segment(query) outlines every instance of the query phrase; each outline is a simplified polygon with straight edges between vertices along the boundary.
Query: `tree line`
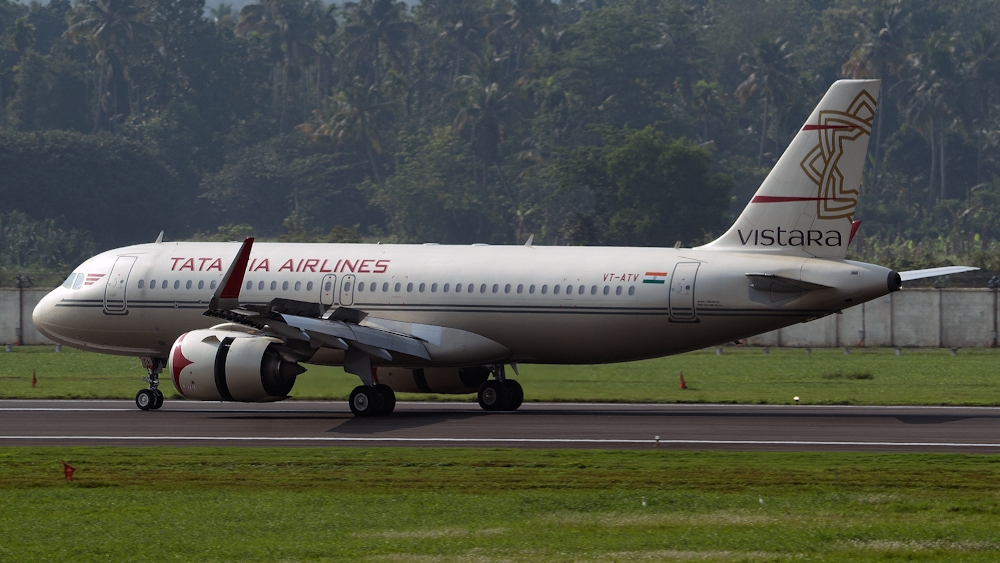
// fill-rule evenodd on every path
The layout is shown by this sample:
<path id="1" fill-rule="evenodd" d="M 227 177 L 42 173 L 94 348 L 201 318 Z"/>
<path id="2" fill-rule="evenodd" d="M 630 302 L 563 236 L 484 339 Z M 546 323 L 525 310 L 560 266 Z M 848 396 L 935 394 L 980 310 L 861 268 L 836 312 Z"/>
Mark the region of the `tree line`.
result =
<path id="1" fill-rule="evenodd" d="M 0 0 L 0 200 L 2 233 L 21 229 L 33 236 L 4 235 L 0 269 L 64 270 L 89 251 L 152 240 L 162 228 L 173 239 L 230 240 L 250 233 L 273 240 L 474 243 L 521 243 L 532 233 L 537 244 L 650 245 L 697 244 L 722 232 L 747 201 L 829 85 L 839 77 L 882 78 L 883 84 L 857 216 L 864 224 L 852 255 L 899 268 L 961 261 L 999 268 L 1000 161 L 997 98 L 1000 81 L 1000 4 L 995 0 L 748 0 L 426 0 L 416 4 L 379 0 L 328 4 L 318 0 L 261 0 L 237 10 L 224 2 L 207 10 L 203 0 L 60 0 L 26 5 Z M 24 250 L 60 240 L 66 248 L 58 253 Z"/>

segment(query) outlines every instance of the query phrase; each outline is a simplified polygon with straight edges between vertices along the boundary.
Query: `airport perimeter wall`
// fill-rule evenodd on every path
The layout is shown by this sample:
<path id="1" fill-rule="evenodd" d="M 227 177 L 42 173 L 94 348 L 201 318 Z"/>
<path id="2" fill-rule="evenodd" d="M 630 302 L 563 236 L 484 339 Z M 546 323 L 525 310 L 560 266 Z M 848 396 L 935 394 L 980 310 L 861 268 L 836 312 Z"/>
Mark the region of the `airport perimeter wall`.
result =
<path id="1" fill-rule="evenodd" d="M 831 347 L 854 346 L 859 342 L 859 331 L 865 331 L 865 345 L 891 347 L 987 347 L 993 340 L 1000 313 L 996 289 L 904 289 L 881 298 L 808 323 L 791 326 L 747 339 L 748 345 L 800 347 Z M 33 308 L 51 290 L 46 288 L 24 289 L 20 298 L 18 289 L 0 287 L 0 344 L 17 343 L 19 299 L 24 326 L 23 345 L 52 344 L 36 330 L 31 320 Z"/>

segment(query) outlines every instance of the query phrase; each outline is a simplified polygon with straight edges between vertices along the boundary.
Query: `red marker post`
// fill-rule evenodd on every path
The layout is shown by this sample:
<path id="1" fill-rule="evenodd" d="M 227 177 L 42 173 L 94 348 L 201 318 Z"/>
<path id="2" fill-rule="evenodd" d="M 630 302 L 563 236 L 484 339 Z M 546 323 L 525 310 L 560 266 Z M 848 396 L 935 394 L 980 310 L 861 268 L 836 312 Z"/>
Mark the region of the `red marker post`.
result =
<path id="1" fill-rule="evenodd" d="M 68 482 L 73 480 L 72 476 L 75 469 L 64 461 L 62 463 L 64 470 L 65 478 Z"/>

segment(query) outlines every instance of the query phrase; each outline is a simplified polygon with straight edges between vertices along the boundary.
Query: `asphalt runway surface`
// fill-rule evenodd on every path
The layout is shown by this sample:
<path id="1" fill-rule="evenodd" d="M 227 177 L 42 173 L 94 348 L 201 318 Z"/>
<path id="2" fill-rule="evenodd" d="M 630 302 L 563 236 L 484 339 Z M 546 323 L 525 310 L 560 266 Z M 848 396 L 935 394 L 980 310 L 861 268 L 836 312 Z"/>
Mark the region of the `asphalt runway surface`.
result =
<path id="1" fill-rule="evenodd" d="M 469 403 L 400 402 L 390 417 L 354 418 L 345 402 L 288 402 L 267 404 L 168 402 L 158 411 L 141 412 L 129 401 L 0 400 L 0 446 L 55 446 L 84 445 L 135 446 L 168 445 L 172 446 L 319 447 L 325 446 L 570 448 L 577 449 L 667 449 L 747 451 L 832 451 L 1000 453 L 1000 408 L 956 407 L 895 407 L 527 403 L 513 413 L 488 413 Z"/>

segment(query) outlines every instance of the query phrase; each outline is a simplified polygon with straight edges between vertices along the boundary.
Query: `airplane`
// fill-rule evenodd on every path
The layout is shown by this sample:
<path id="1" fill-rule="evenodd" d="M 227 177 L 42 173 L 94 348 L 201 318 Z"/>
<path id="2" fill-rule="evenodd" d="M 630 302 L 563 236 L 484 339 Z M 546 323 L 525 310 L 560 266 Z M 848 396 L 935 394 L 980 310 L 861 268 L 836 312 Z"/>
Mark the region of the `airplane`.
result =
<path id="1" fill-rule="evenodd" d="M 854 216 L 880 85 L 878 80 L 839 80 L 831 86 L 731 228 L 713 242 L 694 248 L 553 247 L 533 245 L 499 245 L 255 243 L 162 242 L 116 248 L 88 259 L 33 309 L 33 323 L 43 335 L 58 343 L 88 351 L 141 357 L 148 386 L 136 393 L 137 408 L 150 411 L 163 405 L 158 376 L 165 369 L 178 393 L 190 400 L 260 402 L 286 400 L 304 364 L 338 366 L 361 379 L 348 401 L 355 416 L 387 415 L 395 409 L 395 393 L 475 394 L 486 411 L 515 411 L 524 399 L 523 389 L 505 370 L 521 364 L 600 364 L 654 358 L 713 346 L 830 315 L 901 289 L 904 281 L 976 269 L 962 266 L 898 273 L 883 267 L 844 259 L 859 225 Z"/>

